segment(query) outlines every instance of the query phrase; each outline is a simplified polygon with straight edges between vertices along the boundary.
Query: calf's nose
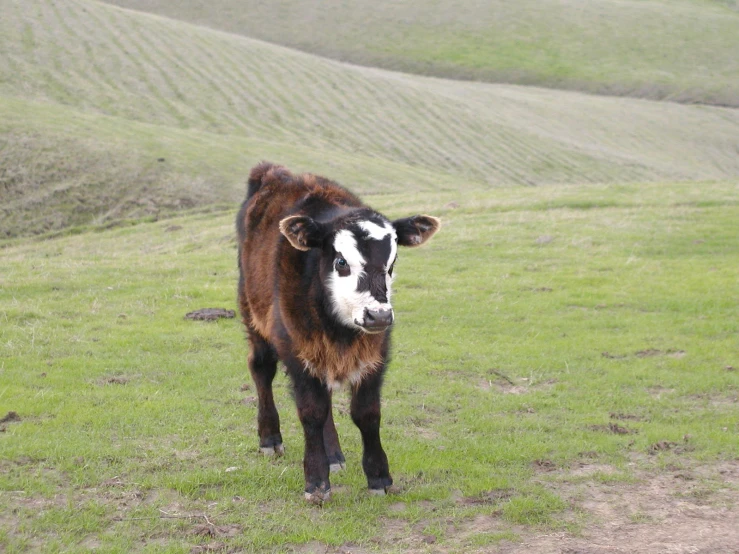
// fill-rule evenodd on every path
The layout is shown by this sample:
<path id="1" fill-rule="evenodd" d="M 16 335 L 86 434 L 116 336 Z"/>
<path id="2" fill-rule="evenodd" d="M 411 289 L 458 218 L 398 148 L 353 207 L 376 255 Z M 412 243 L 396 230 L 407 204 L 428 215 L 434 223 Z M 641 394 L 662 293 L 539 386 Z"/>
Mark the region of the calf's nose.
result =
<path id="1" fill-rule="evenodd" d="M 382 331 L 389 327 L 393 322 L 394 317 L 392 309 L 371 310 L 365 307 L 364 314 L 364 328 L 370 331 Z"/>

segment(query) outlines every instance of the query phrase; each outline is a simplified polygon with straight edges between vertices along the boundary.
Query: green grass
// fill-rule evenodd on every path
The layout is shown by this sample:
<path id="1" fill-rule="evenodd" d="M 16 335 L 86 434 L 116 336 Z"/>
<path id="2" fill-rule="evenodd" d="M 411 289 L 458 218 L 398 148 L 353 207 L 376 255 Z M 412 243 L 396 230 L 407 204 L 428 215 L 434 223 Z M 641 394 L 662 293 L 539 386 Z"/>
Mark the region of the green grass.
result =
<path id="1" fill-rule="evenodd" d="M 441 215 L 445 226 L 426 248 L 401 252 L 394 304 L 398 315 L 394 354 L 384 391 L 383 438 L 399 493 L 383 498 L 369 498 L 360 466 L 360 440 L 340 397 L 336 417 L 349 468 L 333 478 L 334 496 L 324 509 L 307 506 L 302 499 L 302 436 L 284 375 L 278 376 L 276 391 L 288 451 L 284 458 L 270 461 L 257 455 L 255 390 L 239 390 L 248 381 L 245 340 L 237 319 L 208 324 L 183 320 L 186 311 L 209 306 L 234 307 L 236 278 L 233 209 L 42 241 L 13 241 L 0 252 L 0 415 L 16 410 L 22 421 L 6 423 L 0 440 L 0 539 L 5 551 L 189 552 L 192 547 L 217 541 L 232 549 L 283 551 L 290 546 L 357 544 L 368 550 L 403 552 L 418 532 L 434 536 L 438 547 L 461 551 L 516 538 L 537 529 L 578 528 L 560 483 L 583 458 L 617 471 L 592 475 L 593 482 L 616 484 L 632 478 L 633 459 L 693 464 L 736 459 L 739 425 L 735 403 L 739 385 L 736 340 L 739 197 L 736 183 L 562 186 L 449 192 L 378 195 L 372 203 L 392 217 L 419 211 Z M 621 435 L 601 430 L 617 412 L 636 418 L 616 421 L 636 433 Z M 453 531 L 480 517 L 496 525 L 472 536 Z M 691 447 L 649 455 L 651 445 L 664 440 L 684 445 Z M 551 478 L 535 469 L 539 459 L 561 469 Z M 201 535 L 205 517 L 220 529 L 216 538 Z M 492 491 L 505 491 L 488 502 L 476 502 Z"/>
<path id="2" fill-rule="evenodd" d="M 173 3 L 166 0 L 106 0 L 113 4 L 155 13 L 355 63 L 443 77 L 533 85 L 646 98 L 739 106 L 739 62 L 735 53 L 739 48 L 739 17 L 735 0 L 645 0 L 627 3 L 616 0 L 585 2 L 549 0 L 526 0 L 514 2 L 481 0 L 394 2 L 387 0 L 375 1 L 306 3 L 298 0 L 280 0 L 273 2 L 221 0 L 215 3 L 201 0 Z"/>
<path id="3" fill-rule="evenodd" d="M 3 4 L 0 25 L 0 149 L 1 237 L 56 231 L 70 226 L 105 225 L 129 218 L 153 218 L 214 203 L 233 203 L 241 197 L 248 168 L 260 159 L 269 157 L 331 176 L 364 193 L 394 190 L 470 190 L 493 186 L 729 179 L 739 175 L 739 111 L 730 109 L 592 96 L 544 89 L 432 79 L 343 64 L 250 39 L 87 0 L 31 0 Z"/>

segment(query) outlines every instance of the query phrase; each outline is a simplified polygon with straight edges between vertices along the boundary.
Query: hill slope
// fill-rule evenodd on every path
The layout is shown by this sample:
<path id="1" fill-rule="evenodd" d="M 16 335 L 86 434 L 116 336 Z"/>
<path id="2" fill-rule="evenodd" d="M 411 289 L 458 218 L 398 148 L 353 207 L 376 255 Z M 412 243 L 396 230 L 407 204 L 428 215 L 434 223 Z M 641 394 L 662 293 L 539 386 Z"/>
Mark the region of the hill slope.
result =
<path id="1" fill-rule="evenodd" d="M 354 63 L 446 77 L 526 84 L 649 98 L 739 106 L 739 14 L 735 0 L 629 0 L 599 0 L 587 2 L 572 0 L 475 0 L 394 2 L 390 0 L 323 1 L 281 0 L 266 3 L 259 0 L 190 0 L 181 3 L 164 0 L 105 0 L 118 5 L 159 14 L 249 36 Z"/>
<path id="2" fill-rule="evenodd" d="M 72 158 L 69 181 L 99 192 L 100 204 L 74 205 L 79 216 L 65 218 L 71 223 L 130 214 L 240 199 L 247 167 L 262 158 L 299 164 L 296 169 L 324 172 L 363 192 L 383 190 L 390 186 L 421 190 L 452 185 L 461 190 L 492 185 L 714 179 L 739 176 L 739 110 L 609 98 L 523 87 L 458 82 L 406 75 L 342 64 L 258 41 L 84 0 L 30 0 L 4 4 L 0 27 L 0 105 L 4 115 L 0 129 L 6 136 L 22 138 L 30 150 L 18 158 L 8 146 L 2 150 L 19 165 L 43 152 L 56 150 Z M 66 225 L 44 217 L 54 210 L 69 211 L 67 191 L 80 188 L 58 186 L 56 161 L 41 166 L 30 187 L 23 171 L 0 178 L 3 200 L 15 199 L 5 210 L 21 225 L 0 230 L 8 235 Z M 89 168 L 97 164 L 110 167 L 101 179 Z M 145 188 L 148 200 L 137 207 L 135 195 Z M 23 231 L 23 221 L 47 221 Z M 173 163 L 157 166 L 160 156 Z"/>
<path id="3" fill-rule="evenodd" d="M 308 168 L 352 184 L 354 190 L 365 195 L 383 194 L 401 187 L 409 191 L 451 189 L 456 183 L 453 177 L 380 159 L 337 151 L 317 150 L 305 146 L 147 123 L 91 113 L 55 104 L 2 97 L 0 104 L 0 238 L 60 230 L 71 226 L 116 224 L 123 219 L 157 218 L 181 210 L 226 203 L 232 207 L 243 200 L 246 176 L 254 162 L 263 158 L 277 160 L 293 168 Z"/>

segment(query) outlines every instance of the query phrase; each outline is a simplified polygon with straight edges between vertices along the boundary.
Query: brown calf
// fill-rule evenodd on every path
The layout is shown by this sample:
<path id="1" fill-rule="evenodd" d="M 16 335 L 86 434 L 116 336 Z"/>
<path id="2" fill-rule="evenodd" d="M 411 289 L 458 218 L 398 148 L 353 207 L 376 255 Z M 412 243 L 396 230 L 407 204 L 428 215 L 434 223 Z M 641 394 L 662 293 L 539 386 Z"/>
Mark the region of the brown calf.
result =
<path id="1" fill-rule="evenodd" d="M 278 415 L 273 399 L 272 384 L 278 359 L 283 362 L 293 384 L 297 408 L 305 438 L 304 470 L 306 499 L 319 504 L 330 497 L 329 472 L 346 466 L 332 417 L 331 396 L 334 387 L 347 382 L 351 389 L 351 417 L 360 430 L 364 446 L 363 467 L 371 493 L 383 494 L 392 483 L 387 458 L 380 442 L 380 390 L 387 363 L 394 314 L 390 302 L 397 247 L 422 245 L 439 229 L 440 220 L 423 214 L 391 222 L 362 203 L 355 195 L 329 180 L 310 174 L 294 175 L 284 168 L 264 162 L 251 170 L 247 195 L 236 220 L 239 243 L 239 306 L 250 344 L 249 368 L 258 392 L 258 428 L 261 451 L 267 455 L 284 453 Z"/>

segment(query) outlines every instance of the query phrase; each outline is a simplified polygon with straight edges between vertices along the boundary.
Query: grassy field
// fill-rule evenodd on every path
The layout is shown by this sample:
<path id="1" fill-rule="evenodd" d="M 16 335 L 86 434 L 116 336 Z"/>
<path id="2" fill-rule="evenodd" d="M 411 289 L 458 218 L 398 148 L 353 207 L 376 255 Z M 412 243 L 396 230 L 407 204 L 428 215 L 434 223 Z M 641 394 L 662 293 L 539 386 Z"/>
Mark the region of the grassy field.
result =
<path id="1" fill-rule="evenodd" d="M 724 179 L 739 176 L 739 110 L 603 97 L 533 88 L 431 79 L 347 65 L 262 42 L 86 0 L 30 0 L 3 2 L 0 29 L 0 157 L 5 169 L 0 176 L 0 191 L 3 196 L 0 236 L 8 237 L 57 230 L 71 225 L 108 224 L 127 218 L 160 217 L 177 210 L 238 201 L 243 193 L 243 176 L 256 158 L 269 157 L 327 173 L 364 192 L 377 193 L 401 187 L 407 190 L 466 189 L 515 184 L 592 183 Z"/>
<path id="2" fill-rule="evenodd" d="M 736 543 L 739 437 L 737 333 L 739 188 L 736 183 L 705 182 L 690 184 L 586 185 L 379 195 L 373 203 L 392 217 L 418 211 L 442 215 L 445 228 L 426 249 L 403 252 L 398 267 L 394 358 L 385 387 L 383 436 L 398 490 L 384 498 L 369 498 L 360 465 L 360 440 L 341 398 L 336 419 L 348 459 L 348 470 L 333 478 L 334 496 L 322 510 L 302 501 L 302 437 L 284 376 L 279 376 L 276 393 L 287 446 L 287 456 L 272 461 L 258 456 L 254 391 L 245 366 L 246 346 L 237 319 L 208 324 L 183 320 L 184 313 L 201 307 L 234 307 L 236 272 L 231 210 L 43 241 L 9 244 L 0 254 L 0 417 L 13 410 L 20 419 L 3 422 L 0 439 L 0 544 L 5 552 L 207 552 L 214 551 L 385 552 L 526 552 L 531 536 L 591 536 L 592 525 L 614 526 L 614 512 L 597 515 L 592 508 L 595 495 L 635 489 L 619 532 L 654 534 L 675 505 L 693 515 L 683 529 L 712 529 L 698 544 L 707 552 L 725 552 Z M 664 503 L 650 511 L 645 503 L 653 475 L 664 476 Z M 678 532 L 669 540 L 689 540 Z"/>
<path id="3" fill-rule="evenodd" d="M 739 12 L 735 0 L 643 0 L 639 1 L 601 0 L 586 2 L 567 0 L 475 0 L 394 2 L 390 0 L 345 2 L 341 0 L 327 2 L 236 0 L 171 2 L 166 0 L 106 0 L 113 4 L 155 13 L 355 63 L 435 76 L 524 84 L 648 98 L 739 106 Z"/>
<path id="4" fill-rule="evenodd" d="M 324 3 L 320 9 L 290 0 L 214 4 L 124 0 L 130 6 L 178 17 L 179 21 L 90 0 L 0 0 L 0 552 L 290 552 L 332 554 L 383 552 L 567 552 L 651 554 L 664 551 L 724 554 L 739 543 L 739 274 L 739 110 L 501 84 L 454 81 L 352 65 L 275 45 L 280 42 L 340 58 L 412 71 L 676 100 L 737 105 L 739 13 L 736 0 L 505 2 Z M 235 308 L 236 254 L 233 220 L 251 166 L 263 159 L 337 179 L 393 218 L 420 212 L 443 217 L 443 229 L 426 248 L 401 252 L 394 302 L 398 321 L 383 403 L 383 440 L 396 484 L 392 494 L 380 499 L 366 494 L 358 432 L 349 418 L 347 397 L 336 398 L 336 420 L 349 467 L 332 478 L 332 501 L 321 509 L 302 501 L 302 434 L 284 374 L 278 377 L 276 393 L 288 453 L 281 459 L 264 459 L 257 451 L 255 394 L 246 366 L 247 347 L 237 319 L 206 323 L 184 320 L 185 312 L 204 307 Z"/>

